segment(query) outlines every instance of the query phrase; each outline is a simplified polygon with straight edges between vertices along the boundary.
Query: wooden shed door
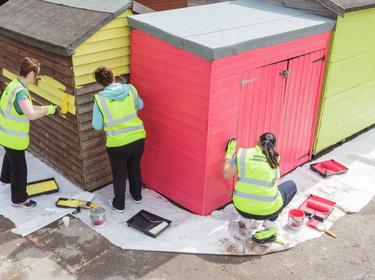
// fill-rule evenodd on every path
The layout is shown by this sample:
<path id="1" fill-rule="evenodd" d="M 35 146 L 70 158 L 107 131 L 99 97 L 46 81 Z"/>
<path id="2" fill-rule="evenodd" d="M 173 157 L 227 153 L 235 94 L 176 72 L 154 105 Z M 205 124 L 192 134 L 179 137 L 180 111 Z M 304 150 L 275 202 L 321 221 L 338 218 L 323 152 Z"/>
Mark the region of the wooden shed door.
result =
<path id="1" fill-rule="evenodd" d="M 283 174 L 290 171 L 301 164 L 309 160 L 311 156 L 311 149 L 314 132 L 316 116 L 317 104 L 319 97 L 324 51 L 318 51 L 288 60 L 244 72 L 242 81 L 240 113 L 237 137 L 240 147 L 250 147 L 254 145 L 261 134 L 267 131 L 273 132 L 278 140 L 277 147 L 282 157 L 281 171 Z"/>

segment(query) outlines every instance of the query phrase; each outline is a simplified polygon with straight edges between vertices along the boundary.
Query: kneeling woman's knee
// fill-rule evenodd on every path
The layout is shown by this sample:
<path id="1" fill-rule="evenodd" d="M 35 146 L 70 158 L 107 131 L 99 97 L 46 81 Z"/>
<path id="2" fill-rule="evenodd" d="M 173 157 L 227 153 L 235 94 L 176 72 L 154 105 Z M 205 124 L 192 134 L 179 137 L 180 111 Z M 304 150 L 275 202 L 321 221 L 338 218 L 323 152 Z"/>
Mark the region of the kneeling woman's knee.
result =
<path id="1" fill-rule="evenodd" d="M 297 194 L 297 187 L 295 182 L 291 180 L 289 180 L 285 182 L 288 183 L 289 190 L 295 194 L 296 192 Z"/>

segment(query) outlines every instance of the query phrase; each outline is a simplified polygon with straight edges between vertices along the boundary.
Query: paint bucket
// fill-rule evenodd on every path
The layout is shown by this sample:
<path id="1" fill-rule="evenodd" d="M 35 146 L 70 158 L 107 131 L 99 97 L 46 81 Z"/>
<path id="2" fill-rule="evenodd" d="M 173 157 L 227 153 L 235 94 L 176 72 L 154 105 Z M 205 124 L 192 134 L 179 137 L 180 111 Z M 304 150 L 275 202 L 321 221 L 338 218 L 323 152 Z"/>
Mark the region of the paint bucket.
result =
<path id="1" fill-rule="evenodd" d="M 91 223 L 93 226 L 97 227 L 101 227 L 105 225 L 107 221 L 106 216 L 106 210 L 102 207 L 98 207 L 91 209 L 90 213 Z"/>
<path id="2" fill-rule="evenodd" d="M 289 211 L 288 220 L 288 227 L 293 230 L 297 231 L 301 229 L 303 225 L 305 217 L 305 214 L 303 210 L 297 209 L 292 209 Z"/>

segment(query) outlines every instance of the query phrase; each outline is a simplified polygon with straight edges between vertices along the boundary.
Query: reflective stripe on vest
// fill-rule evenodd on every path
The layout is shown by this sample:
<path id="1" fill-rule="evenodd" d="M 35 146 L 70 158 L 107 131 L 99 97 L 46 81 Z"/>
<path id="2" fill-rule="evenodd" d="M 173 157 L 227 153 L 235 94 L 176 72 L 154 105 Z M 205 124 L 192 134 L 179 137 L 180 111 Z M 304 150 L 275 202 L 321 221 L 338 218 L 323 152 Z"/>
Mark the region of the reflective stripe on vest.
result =
<path id="1" fill-rule="evenodd" d="M 278 194 L 272 197 L 261 196 L 247 193 L 242 192 L 235 190 L 233 193 L 233 195 L 235 195 L 239 197 L 247 199 L 251 199 L 266 202 L 272 202 L 274 201 L 278 198 Z"/>
<path id="2" fill-rule="evenodd" d="M 29 135 L 28 133 L 16 131 L 8 129 L 5 128 L 0 125 L 0 131 L 6 134 L 14 136 L 27 138 Z"/>
<path id="3" fill-rule="evenodd" d="M 270 188 L 274 186 L 274 181 L 267 181 L 250 178 L 245 177 L 246 163 L 246 151 L 248 150 L 242 149 L 240 152 L 240 172 L 241 176 L 240 176 L 238 181 L 249 184 L 251 184 L 264 187 L 270 187 Z M 278 171 L 276 167 L 274 171 L 275 173 L 275 181 L 278 175 Z"/>
<path id="4" fill-rule="evenodd" d="M 108 135 L 112 135 L 110 136 L 126 133 L 131 132 L 145 128 L 144 127 L 142 123 L 141 125 L 134 127 L 126 128 L 118 130 L 114 130 L 106 131 L 107 136 Z"/>
<path id="5" fill-rule="evenodd" d="M 11 113 L 13 105 L 14 99 L 18 91 L 25 89 L 23 85 L 17 85 L 12 91 L 8 98 L 8 104 L 7 108 L 5 112 L 4 113 L 0 106 L 0 114 L 6 119 L 8 119 L 17 122 L 21 122 L 27 124 L 29 123 L 29 119 L 22 117 L 16 116 Z M 0 129 L 3 133 L 19 137 L 23 137 L 25 138 L 29 136 L 29 133 L 21 132 L 8 129 L 5 128 L 0 125 Z"/>
<path id="6" fill-rule="evenodd" d="M 99 99 L 100 102 L 104 112 L 103 112 L 108 120 L 108 121 L 104 123 L 104 128 L 109 128 L 126 122 L 127 121 L 134 119 L 138 117 L 136 113 L 131 114 L 120 119 L 114 120 L 109 108 L 106 102 L 105 97 L 98 95 Z M 131 130 L 125 131 L 125 129 L 123 129 L 121 133 L 120 130 L 116 131 L 106 131 L 107 135 L 114 135 L 129 132 L 143 128 L 143 124 L 142 127 L 136 129 L 130 128 Z"/>
<path id="7" fill-rule="evenodd" d="M 30 94 L 25 86 L 17 79 L 15 79 L 7 86 L 0 100 L 0 144 L 5 147 L 16 150 L 26 150 L 29 144 L 29 139 L 30 121 L 24 114 L 20 115 L 17 111 L 14 105 L 17 99 L 17 95 L 21 90 L 25 90 L 27 97 L 31 100 Z"/>
<path id="8" fill-rule="evenodd" d="M 29 123 L 29 120 L 26 118 L 21 117 L 13 115 L 12 114 L 8 112 L 8 109 L 7 110 L 7 112 L 3 112 L 3 111 L 0 107 L 0 114 L 5 118 L 9 119 L 13 121 L 27 123 Z"/>
<path id="9" fill-rule="evenodd" d="M 282 206 L 283 200 L 277 187 L 276 182 L 279 173 L 278 168 L 272 168 L 269 164 L 260 147 L 256 146 L 254 148 L 248 149 L 240 149 L 237 156 L 238 170 L 238 180 L 235 185 L 235 189 L 233 193 L 233 202 L 236 208 L 246 213 L 262 216 L 266 216 L 277 212 Z"/>

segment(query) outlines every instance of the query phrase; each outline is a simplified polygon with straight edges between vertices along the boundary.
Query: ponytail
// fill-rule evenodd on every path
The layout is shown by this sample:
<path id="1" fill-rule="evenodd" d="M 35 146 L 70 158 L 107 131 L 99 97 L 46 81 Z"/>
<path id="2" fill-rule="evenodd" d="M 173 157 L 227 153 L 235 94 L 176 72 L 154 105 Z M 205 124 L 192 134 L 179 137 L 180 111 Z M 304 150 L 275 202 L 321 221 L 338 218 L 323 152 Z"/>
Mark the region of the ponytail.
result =
<path id="1" fill-rule="evenodd" d="M 279 165 L 279 155 L 277 151 L 275 149 L 276 139 L 275 135 L 269 132 L 261 135 L 259 139 L 259 145 L 267 159 L 268 163 L 270 164 L 272 168 L 277 168 Z"/>

